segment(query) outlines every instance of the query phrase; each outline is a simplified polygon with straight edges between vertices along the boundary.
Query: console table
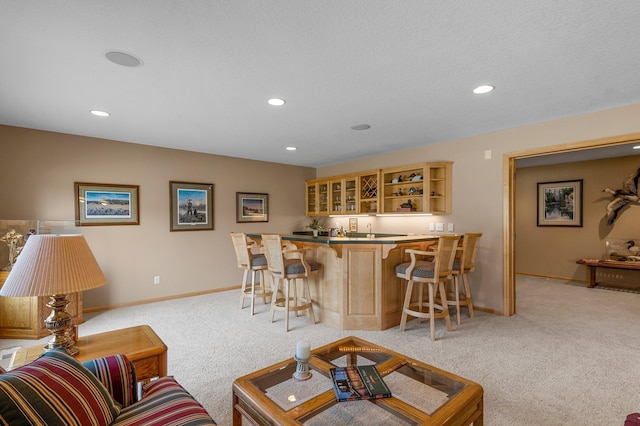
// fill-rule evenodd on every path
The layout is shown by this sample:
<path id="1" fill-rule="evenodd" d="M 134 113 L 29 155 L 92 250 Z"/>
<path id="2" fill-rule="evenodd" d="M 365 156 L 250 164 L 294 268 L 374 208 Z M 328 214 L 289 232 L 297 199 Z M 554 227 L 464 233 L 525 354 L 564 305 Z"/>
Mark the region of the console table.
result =
<path id="1" fill-rule="evenodd" d="M 592 259 L 580 259 L 575 263 L 585 265 L 588 267 L 589 275 L 589 281 L 588 288 L 592 288 L 599 283 L 596 282 L 596 269 L 599 268 L 622 269 L 627 270 L 635 270 L 640 271 L 640 262 L 634 262 L 614 261 L 604 260 L 604 261 Z"/>
<path id="2" fill-rule="evenodd" d="M 78 361 L 82 362 L 110 355 L 123 354 L 135 365 L 137 382 L 145 383 L 156 377 L 162 377 L 167 375 L 167 347 L 163 342 L 147 324 L 133 327 L 79 337 L 75 344 L 81 349 L 75 357 Z M 30 346 L 18 350 L 12 363 L 9 367 L 10 370 L 29 363 L 43 354 L 43 344 L 35 346 Z"/>
<path id="3" fill-rule="evenodd" d="M 39 339 L 51 334 L 45 327 L 45 320 L 52 310 L 46 306 L 50 299 L 49 297 L 34 297 L 0 297 L 0 339 Z M 83 322 L 83 317 L 82 313 L 83 305 L 82 292 L 68 294 L 67 297 L 70 302 L 66 309 L 72 317 L 75 324 L 79 324 Z M 0 271 L 0 289 L 3 285 L 10 272 L 5 271 Z"/>

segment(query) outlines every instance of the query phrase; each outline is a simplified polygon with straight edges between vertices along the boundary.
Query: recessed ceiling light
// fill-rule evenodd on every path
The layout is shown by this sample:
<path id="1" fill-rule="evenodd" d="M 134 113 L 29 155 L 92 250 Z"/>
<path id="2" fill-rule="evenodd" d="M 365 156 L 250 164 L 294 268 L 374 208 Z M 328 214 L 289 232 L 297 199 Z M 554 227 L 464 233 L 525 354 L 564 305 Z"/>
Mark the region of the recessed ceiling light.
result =
<path id="1" fill-rule="evenodd" d="M 473 89 L 473 93 L 478 94 L 483 94 L 488 93 L 494 90 L 495 88 L 494 86 L 490 85 L 482 85 Z"/>
<path id="2" fill-rule="evenodd" d="M 283 99 L 279 98 L 272 98 L 267 101 L 268 103 L 269 104 L 273 106 L 281 106 L 285 104 L 287 102 Z"/>
<path id="3" fill-rule="evenodd" d="M 366 130 L 371 128 L 371 126 L 367 124 L 360 124 L 349 127 L 353 130 Z"/>
<path id="4" fill-rule="evenodd" d="M 90 113 L 96 116 L 101 117 L 109 117 L 110 115 L 110 113 L 104 111 L 98 110 L 91 110 Z"/>
<path id="5" fill-rule="evenodd" d="M 286 150 L 291 151 L 296 151 L 297 149 L 297 148 L 293 146 L 290 146 L 286 147 Z"/>
<path id="6" fill-rule="evenodd" d="M 112 50 L 105 52 L 105 57 L 110 61 L 114 63 L 122 66 L 131 67 L 137 67 L 142 66 L 142 60 L 135 56 L 129 53 L 121 51 Z"/>

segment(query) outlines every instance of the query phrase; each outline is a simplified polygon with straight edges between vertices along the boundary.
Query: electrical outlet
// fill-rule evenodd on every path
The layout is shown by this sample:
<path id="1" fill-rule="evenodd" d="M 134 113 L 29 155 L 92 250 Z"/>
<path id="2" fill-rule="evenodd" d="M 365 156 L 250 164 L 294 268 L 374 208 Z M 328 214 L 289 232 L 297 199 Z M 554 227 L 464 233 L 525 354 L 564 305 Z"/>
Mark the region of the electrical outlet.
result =
<path id="1" fill-rule="evenodd" d="M 447 232 L 454 232 L 454 224 L 452 223 L 448 223 L 447 226 Z"/>
<path id="2" fill-rule="evenodd" d="M 154 285 L 156 285 L 160 284 L 160 276 L 154 276 L 153 281 Z"/>
<path id="3" fill-rule="evenodd" d="M 444 232 L 444 223 L 436 223 L 436 231 L 439 232 Z"/>
<path id="4" fill-rule="evenodd" d="M 429 223 L 429 231 L 435 231 L 435 224 L 433 223 Z"/>

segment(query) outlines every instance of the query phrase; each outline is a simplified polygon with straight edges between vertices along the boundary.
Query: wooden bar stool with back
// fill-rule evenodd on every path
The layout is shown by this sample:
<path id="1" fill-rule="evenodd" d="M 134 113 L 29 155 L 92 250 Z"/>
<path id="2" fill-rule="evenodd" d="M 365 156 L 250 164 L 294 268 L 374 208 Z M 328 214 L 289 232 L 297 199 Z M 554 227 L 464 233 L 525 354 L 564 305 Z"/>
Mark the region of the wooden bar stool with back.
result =
<path id="1" fill-rule="evenodd" d="M 435 340 L 435 318 L 444 318 L 448 332 L 452 330 L 444 284 L 452 278 L 452 268 L 458 243 L 460 236 L 447 235 L 439 237 L 437 247 L 432 251 L 415 250 L 411 249 L 406 251 L 410 255 L 411 261 L 396 265 L 396 276 L 408 282 L 405 295 L 400 325 L 400 331 L 405 331 L 407 316 L 430 319 L 431 340 Z M 412 302 L 414 282 L 418 284 L 418 290 L 417 301 Z M 423 290 L 424 284 L 428 284 L 428 300 L 424 301 Z M 439 291 L 441 304 L 437 304 L 435 300 L 435 294 Z M 428 309 L 425 313 L 424 308 Z"/>
<path id="2" fill-rule="evenodd" d="M 316 261 L 306 259 L 306 250 L 300 249 L 283 249 L 281 235 L 262 234 L 262 241 L 268 265 L 268 270 L 272 273 L 273 283 L 273 295 L 271 306 L 271 322 L 273 322 L 275 311 L 282 310 L 285 314 L 285 329 L 289 332 L 289 312 L 296 312 L 296 317 L 300 311 L 307 311 L 312 324 L 316 323 L 308 283 L 308 278 L 311 273 L 316 273 L 320 266 Z M 302 294 L 298 296 L 298 290 L 296 284 L 297 279 L 302 281 Z M 284 288 L 280 291 L 280 280 Z M 279 297 L 278 291 L 283 294 Z"/>
<path id="3" fill-rule="evenodd" d="M 475 270 L 475 264 L 480 238 L 483 233 L 465 233 L 459 246 L 452 266 L 453 270 L 452 290 L 448 297 L 447 303 L 451 306 L 456 306 L 457 324 L 460 325 L 461 319 L 461 307 L 466 306 L 469 312 L 469 317 L 474 319 L 474 314 L 473 305 L 468 274 Z M 462 286 L 459 284 L 462 279 Z"/>
<path id="4" fill-rule="evenodd" d="M 245 233 L 230 232 L 236 256 L 238 268 L 243 269 L 243 278 L 241 288 L 240 308 L 244 309 L 244 299 L 250 298 L 251 315 L 254 315 L 255 298 L 258 297 L 262 298 L 264 303 L 267 304 L 267 298 L 271 298 L 273 293 L 267 286 L 266 277 L 264 272 L 268 267 L 265 254 L 253 252 L 260 249 L 254 241 L 251 245 Z M 259 281 L 255 280 L 258 273 Z M 252 276 L 249 282 L 249 272 Z"/>

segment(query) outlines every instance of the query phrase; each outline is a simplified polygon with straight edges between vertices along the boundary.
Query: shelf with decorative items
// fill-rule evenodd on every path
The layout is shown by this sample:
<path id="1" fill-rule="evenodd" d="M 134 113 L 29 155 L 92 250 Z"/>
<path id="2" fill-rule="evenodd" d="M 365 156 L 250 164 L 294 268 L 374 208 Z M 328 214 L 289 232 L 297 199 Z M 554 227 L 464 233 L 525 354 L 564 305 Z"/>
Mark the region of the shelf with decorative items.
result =
<path id="1" fill-rule="evenodd" d="M 425 192 L 426 191 L 424 178 L 426 168 L 425 164 L 417 164 L 419 165 L 405 166 L 387 169 L 383 169 L 381 174 L 384 188 L 384 195 L 382 199 L 382 209 L 381 213 L 428 213 L 428 209 Z"/>
<path id="2" fill-rule="evenodd" d="M 407 214 L 451 214 L 452 162 L 430 162 L 391 168 L 366 171 L 353 174 L 336 176 L 307 181 L 307 216 L 344 215 Z"/>
<path id="3" fill-rule="evenodd" d="M 436 163 L 428 163 L 425 175 L 428 176 L 428 208 L 430 213 L 435 214 L 451 214 L 452 208 L 452 162 L 440 162 Z"/>

